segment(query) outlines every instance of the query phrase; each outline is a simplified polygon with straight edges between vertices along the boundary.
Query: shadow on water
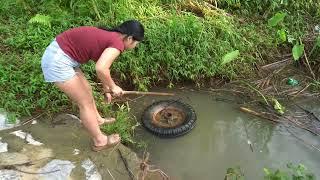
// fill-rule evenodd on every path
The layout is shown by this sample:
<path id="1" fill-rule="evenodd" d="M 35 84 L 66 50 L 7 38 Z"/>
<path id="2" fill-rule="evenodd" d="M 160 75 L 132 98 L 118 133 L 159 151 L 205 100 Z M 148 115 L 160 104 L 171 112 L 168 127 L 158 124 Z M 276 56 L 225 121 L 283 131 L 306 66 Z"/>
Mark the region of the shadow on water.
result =
<path id="1" fill-rule="evenodd" d="M 237 104 L 237 100 L 227 96 L 228 102 L 217 101 L 212 94 L 201 92 L 182 90 L 175 90 L 177 96 L 172 98 L 168 97 L 144 97 L 130 104 L 136 114 L 139 119 L 145 107 L 153 102 L 164 99 L 180 99 L 193 107 L 197 114 L 197 123 L 195 128 L 189 133 L 181 137 L 170 139 L 165 139 L 157 137 L 148 132 L 142 128 L 137 132 L 138 139 L 148 143 L 147 151 L 151 153 L 151 164 L 155 164 L 175 180 L 212 179 L 223 179 L 228 167 L 240 166 L 244 172 L 246 179 L 252 180 L 263 179 L 263 167 L 285 169 L 287 163 L 292 162 L 305 164 L 319 179 L 320 175 L 320 152 L 316 150 L 306 146 L 290 134 L 284 126 L 275 126 L 266 121 L 240 112 Z M 303 130 L 297 129 L 292 129 L 295 133 L 315 146 L 320 147 L 320 141 L 319 137 L 314 136 Z M 252 142 L 253 146 L 253 152 L 248 144 L 248 140 Z M 317 106 L 314 110 L 320 113 L 320 106 Z"/>

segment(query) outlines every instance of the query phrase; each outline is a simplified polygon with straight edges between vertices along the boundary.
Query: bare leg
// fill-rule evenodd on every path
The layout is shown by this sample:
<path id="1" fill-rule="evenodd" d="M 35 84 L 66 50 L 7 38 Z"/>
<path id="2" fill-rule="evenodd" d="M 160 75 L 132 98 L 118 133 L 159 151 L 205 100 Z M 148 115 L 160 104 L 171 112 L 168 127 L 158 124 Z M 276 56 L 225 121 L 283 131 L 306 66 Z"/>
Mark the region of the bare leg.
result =
<path id="1" fill-rule="evenodd" d="M 85 86 L 88 92 L 92 95 L 93 93 L 92 94 L 92 89 L 90 85 L 84 75 L 84 74 L 80 68 L 76 68 L 75 71 L 77 72 L 77 76 L 79 76 L 79 78 L 80 78 L 82 82 Z M 102 118 L 100 114 L 97 109 L 95 101 L 94 104 L 93 102 L 94 108 L 96 112 L 98 123 L 99 125 L 104 123 L 104 122 L 108 123 L 109 122 L 113 122 L 116 120 L 113 118 Z M 94 99 L 92 100 L 94 101 Z"/>
<path id="2" fill-rule="evenodd" d="M 97 116 L 92 95 L 89 91 L 87 91 L 85 86 L 82 82 L 80 77 L 78 76 L 74 76 L 73 78 L 65 82 L 61 83 L 60 82 L 56 83 L 55 83 L 58 87 L 61 90 L 69 97 L 74 101 L 76 102 L 80 110 L 80 118 L 82 121 L 84 126 L 87 130 L 92 138 L 95 145 L 96 146 L 102 146 L 107 144 L 108 143 L 108 137 L 102 133 L 99 127 L 97 119 Z M 117 139 L 118 138 L 110 138 L 109 142 L 114 141 L 114 143 Z"/>

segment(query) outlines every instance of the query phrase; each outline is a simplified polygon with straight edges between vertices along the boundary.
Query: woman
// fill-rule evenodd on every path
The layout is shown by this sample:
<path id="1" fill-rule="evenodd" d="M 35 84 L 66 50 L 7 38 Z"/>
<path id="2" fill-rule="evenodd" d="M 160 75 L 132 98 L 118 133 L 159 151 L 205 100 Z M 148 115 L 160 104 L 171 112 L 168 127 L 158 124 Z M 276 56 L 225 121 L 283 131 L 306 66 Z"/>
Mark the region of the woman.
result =
<path id="1" fill-rule="evenodd" d="M 54 41 L 48 46 L 43 55 L 41 64 L 44 77 L 46 82 L 52 82 L 72 100 L 76 102 L 80 111 L 80 118 L 84 126 L 89 133 L 92 139 L 94 144 L 92 148 L 95 152 L 103 149 L 108 148 L 120 143 L 121 139 L 118 133 L 107 136 L 101 132 L 99 126 L 105 123 L 110 124 L 116 120 L 113 118 L 105 119 L 98 113 L 92 93 L 91 87 L 79 67 L 80 65 L 92 60 L 96 62 L 95 68 L 98 77 L 102 84 L 105 91 L 110 91 L 116 96 L 122 95 L 123 91 L 121 87 L 117 86 L 110 75 L 110 68 L 115 59 L 124 51 L 135 48 L 139 42 L 143 40 L 144 36 L 144 29 L 141 23 L 135 20 L 130 20 L 123 23 L 119 26 L 109 30 L 104 28 L 91 27 L 87 26 L 70 29 L 58 35 Z M 111 95 L 107 93 L 108 101 L 111 101 Z"/>

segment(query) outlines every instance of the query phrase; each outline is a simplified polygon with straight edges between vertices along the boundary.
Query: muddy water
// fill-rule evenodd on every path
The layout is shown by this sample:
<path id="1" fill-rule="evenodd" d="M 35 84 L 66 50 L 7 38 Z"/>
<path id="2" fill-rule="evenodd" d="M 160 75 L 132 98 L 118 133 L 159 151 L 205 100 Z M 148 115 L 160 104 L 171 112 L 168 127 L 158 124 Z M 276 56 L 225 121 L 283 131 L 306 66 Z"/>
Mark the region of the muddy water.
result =
<path id="1" fill-rule="evenodd" d="M 197 114 L 197 125 L 193 130 L 184 136 L 172 139 L 163 139 L 156 137 L 142 129 L 138 133 L 138 138 L 148 142 L 148 150 L 151 154 L 151 160 L 152 164 L 158 165 L 169 175 L 176 180 L 188 180 L 201 179 L 206 180 L 219 179 L 223 179 L 227 168 L 231 167 L 240 166 L 244 172 L 246 179 L 252 180 L 263 179 L 263 168 L 285 168 L 287 163 L 292 162 L 297 164 L 302 163 L 315 173 L 317 179 L 320 178 L 320 152 L 305 145 L 290 134 L 287 129 L 281 126 L 274 126 L 264 120 L 243 113 L 238 110 L 239 105 L 230 97 L 225 97 L 202 92 L 196 92 L 179 90 L 175 92 L 178 96 L 181 100 L 191 105 L 195 110 Z M 292 128 L 291 130 L 298 136 L 307 142 L 320 148 L 320 138 L 302 130 Z M 170 99 L 167 97 L 156 98 L 144 97 L 139 99 L 136 103 L 131 103 L 135 112 L 141 112 L 148 104 L 161 99 Z M 304 106 L 320 115 L 320 104 L 304 104 Z M 247 142 L 249 139 L 253 144 L 253 153 Z M 225 100 L 222 103 L 221 97 Z"/>
<path id="2" fill-rule="evenodd" d="M 3 131 L 0 132 L 1 141 L 8 143 L 8 152 L 17 152 L 25 154 L 33 161 L 36 162 L 37 167 L 33 169 L 27 169 L 28 172 L 38 172 L 38 169 L 44 167 L 50 160 L 55 159 L 66 161 L 70 161 L 74 167 L 71 172 L 70 179 L 79 180 L 77 179 L 99 180 L 99 178 L 93 177 L 94 171 L 89 168 L 90 172 L 85 172 L 89 169 L 84 169 L 84 162 L 87 162 L 89 158 L 94 164 L 102 178 L 103 179 L 112 179 L 113 176 L 116 179 L 128 179 L 128 174 L 116 150 L 117 149 L 110 149 L 97 153 L 92 151 L 90 147 L 92 143 L 82 125 L 75 119 L 65 115 L 60 118 L 59 117 L 54 118 L 54 124 L 50 120 L 41 118 L 37 119 L 38 123 L 34 125 L 27 125 Z M 118 145 L 117 148 L 120 149 L 124 157 L 127 161 L 130 169 L 134 169 L 137 165 L 138 160 L 135 153 L 123 145 Z M 43 143 L 41 146 L 37 146 L 26 144 L 25 140 L 10 133 L 17 130 L 21 130 L 24 132 L 31 133 L 34 139 Z M 41 179 L 37 176 L 32 178 L 21 178 L 24 179 Z M 46 162 L 38 164 L 39 159 L 45 160 Z M 44 172 L 50 172 L 51 170 L 44 170 Z M 58 175 L 56 177 L 50 179 L 57 179 Z M 55 163 L 58 164 L 66 164 L 64 163 Z M 31 157 L 28 156 L 31 152 Z M 132 171 L 136 174 L 135 170 Z M 46 175 L 51 175 L 50 173 Z"/>

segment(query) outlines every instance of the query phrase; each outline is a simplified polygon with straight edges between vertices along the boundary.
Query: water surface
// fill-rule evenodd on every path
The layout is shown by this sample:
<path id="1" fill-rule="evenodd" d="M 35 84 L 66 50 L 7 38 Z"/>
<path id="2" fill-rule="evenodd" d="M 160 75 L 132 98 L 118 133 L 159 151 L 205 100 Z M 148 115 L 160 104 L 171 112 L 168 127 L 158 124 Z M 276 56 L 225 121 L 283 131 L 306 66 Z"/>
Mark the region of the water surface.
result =
<path id="1" fill-rule="evenodd" d="M 239 105 L 229 97 L 222 97 L 231 100 L 227 102 L 217 101 L 221 96 L 218 99 L 215 95 L 203 92 L 195 92 L 183 90 L 179 90 L 173 99 L 179 98 L 193 107 L 197 114 L 197 123 L 195 128 L 187 134 L 181 137 L 170 139 L 159 138 L 144 130 L 138 131 L 138 138 L 147 142 L 148 146 L 147 151 L 151 152 L 151 163 L 159 166 L 173 179 L 181 180 L 208 179 L 223 179 L 227 168 L 238 166 L 244 171 L 246 179 L 252 180 L 263 179 L 263 168 L 285 168 L 287 163 L 292 162 L 296 164 L 302 163 L 315 173 L 318 179 L 320 176 L 320 152 L 305 145 L 290 134 L 284 126 L 275 126 L 265 120 L 259 119 L 253 116 L 243 113 L 239 111 Z M 168 97 L 143 97 L 131 105 L 136 112 L 140 112 L 150 103 L 163 99 L 171 99 Z M 313 135 L 303 130 L 293 128 L 292 131 L 307 142 L 312 144 L 320 148 L 320 138 Z M 305 104 L 315 112 L 320 114 L 320 106 L 313 106 Z M 248 144 L 248 139 L 253 143 L 253 153 Z"/>

